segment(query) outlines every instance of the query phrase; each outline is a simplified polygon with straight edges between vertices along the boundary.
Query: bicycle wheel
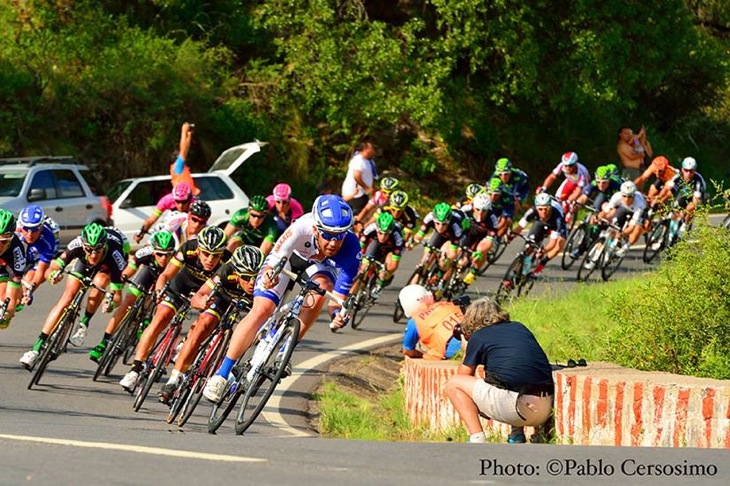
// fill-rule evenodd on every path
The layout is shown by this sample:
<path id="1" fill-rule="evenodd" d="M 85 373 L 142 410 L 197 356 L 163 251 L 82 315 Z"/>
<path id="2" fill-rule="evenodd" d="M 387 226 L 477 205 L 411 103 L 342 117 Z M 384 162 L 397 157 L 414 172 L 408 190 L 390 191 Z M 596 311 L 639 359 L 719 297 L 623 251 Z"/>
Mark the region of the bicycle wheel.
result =
<path id="1" fill-rule="evenodd" d="M 399 299 L 396 299 L 393 315 L 392 319 L 394 323 L 399 323 L 405 316 L 404 311 L 400 303 Z"/>
<path id="2" fill-rule="evenodd" d="M 666 235 L 668 228 L 667 221 L 661 221 L 655 225 L 648 237 L 642 258 L 644 262 L 648 264 L 652 262 L 656 257 L 665 247 Z"/>
<path id="3" fill-rule="evenodd" d="M 372 289 L 376 286 L 377 278 L 377 274 L 373 273 L 366 282 L 363 283 L 358 290 L 357 305 L 358 310 L 357 314 L 353 314 L 351 318 L 351 325 L 353 329 L 357 329 L 366 317 L 370 309 L 374 305 L 374 301 L 370 296 Z"/>
<path id="4" fill-rule="evenodd" d="M 235 430 L 237 435 L 243 434 L 255 420 L 261 412 L 280 381 L 286 367 L 290 360 L 297 341 L 301 324 L 299 318 L 289 318 L 282 325 L 286 327 L 273 348 L 274 352 L 270 354 L 260 372 L 255 374 L 251 384 L 245 391 L 243 399 L 236 421 Z"/>
<path id="5" fill-rule="evenodd" d="M 220 336 L 208 350 L 205 358 L 194 374 L 195 378 L 191 387 L 191 391 L 182 408 L 180 417 L 177 424 L 180 427 L 184 426 L 191 416 L 201 399 L 203 391 L 208 379 L 212 376 L 219 367 L 225 357 L 226 352 L 232 335 L 232 329 L 227 329 L 218 335 Z"/>
<path id="6" fill-rule="evenodd" d="M 64 312 L 59 320 L 59 322 L 51 335 L 46 342 L 40 354 L 30 381 L 27 388 L 32 389 L 33 385 L 38 384 L 46 369 L 49 363 L 57 358 L 65 351 L 66 343 L 71 333 L 76 316 L 75 309 L 71 309 Z"/>
<path id="7" fill-rule="evenodd" d="M 584 245 L 584 241 L 587 237 L 587 224 L 583 221 L 573 229 L 568 237 L 563 252 L 561 260 L 561 268 L 564 270 L 569 270 L 575 262 L 585 250 Z M 576 255 L 575 259 L 573 256 L 574 252 Z"/>
<path id="8" fill-rule="evenodd" d="M 236 382 L 229 386 L 219 402 L 213 403 L 208 422 L 208 432 L 214 434 L 225 421 L 246 389 L 245 382 L 245 378 L 250 368 L 250 362 L 256 349 L 261 337 L 265 336 L 268 332 L 268 323 L 258 335 L 258 336 L 239 359 L 233 370 L 233 375 L 238 378 Z M 225 350 L 220 360 L 225 357 Z M 215 367 L 216 371 L 220 365 Z"/>
<path id="9" fill-rule="evenodd" d="M 130 327 L 136 336 L 136 325 L 134 322 L 137 312 L 135 306 L 129 308 L 122 319 L 120 324 L 112 336 L 109 344 L 100 358 L 92 380 L 96 382 L 101 375 L 108 376 L 117 363 L 121 356 L 126 350 L 130 332 Z"/>
<path id="10" fill-rule="evenodd" d="M 608 251 L 604 252 L 601 263 L 601 276 L 604 281 L 608 281 L 613 274 L 614 274 L 621 264 L 625 256 L 618 256 L 616 248 L 624 243 L 620 240 L 616 243 L 617 247 L 613 247 Z"/>
<path id="11" fill-rule="evenodd" d="M 522 272 L 524 261 L 524 256 L 521 252 L 513 261 L 508 268 L 503 278 L 495 295 L 495 300 L 500 304 L 505 302 L 510 299 L 515 290 L 521 285 L 522 277 Z"/>
<path id="12" fill-rule="evenodd" d="M 601 263 L 602 253 L 605 246 L 606 238 L 602 236 L 597 239 L 585 253 L 578 270 L 577 277 L 576 277 L 578 281 L 587 281 L 590 276 Z"/>
<path id="13" fill-rule="evenodd" d="M 170 360 L 180 329 L 178 325 L 173 325 L 168 330 L 163 337 L 161 343 L 153 352 L 150 367 L 145 374 L 146 378 L 143 383 L 136 396 L 133 406 L 134 412 L 139 411 L 154 384 L 158 381 Z"/>

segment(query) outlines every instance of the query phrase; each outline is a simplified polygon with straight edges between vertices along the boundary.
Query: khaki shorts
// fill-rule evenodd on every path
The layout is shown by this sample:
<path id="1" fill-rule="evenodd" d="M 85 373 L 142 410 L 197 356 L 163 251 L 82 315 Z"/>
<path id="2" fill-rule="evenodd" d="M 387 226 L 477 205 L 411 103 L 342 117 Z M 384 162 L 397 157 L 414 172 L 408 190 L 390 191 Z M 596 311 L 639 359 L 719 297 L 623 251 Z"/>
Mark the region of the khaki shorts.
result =
<path id="1" fill-rule="evenodd" d="M 536 426 L 545 423 L 551 414 L 553 399 L 552 395 L 541 397 L 530 395 L 521 395 L 517 392 L 503 389 L 491 385 L 482 380 L 476 380 L 471 395 L 480 412 L 494 420 L 514 426 Z"/>

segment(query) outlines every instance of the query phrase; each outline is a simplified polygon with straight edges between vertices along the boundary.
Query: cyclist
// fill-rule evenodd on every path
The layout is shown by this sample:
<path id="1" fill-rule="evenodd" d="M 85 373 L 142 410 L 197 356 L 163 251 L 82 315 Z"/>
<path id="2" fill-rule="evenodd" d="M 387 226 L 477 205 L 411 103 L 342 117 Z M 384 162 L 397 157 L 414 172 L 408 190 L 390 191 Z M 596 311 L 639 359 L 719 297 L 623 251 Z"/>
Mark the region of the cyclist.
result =
<path id="1" fill-rule="evenodd" d="M 245 245 L 237 248 L 228 262 L 221 265 L 212 277 L 208 278 L 204 284 L 191 299 L 191 307 L 201 311 L 197 320 L 193 324 L 175 361 L 175 365 L 167 382 L 162 388 L 158 398 L 160 402 L 167 404 L 174 393 L 183 374 L 188 370 L 204 340 L 211 334 L 231 304 L 233 299 L 242 300 L 247 309 L 251 309 L 255 279 L 263 263 L 265 257 L 261 250 L 254 246 Z"/>
<path id="2" fill-rule="evenodd" d="M 376 283 L 376 287 L 371 291 L 370 296 L 374 299 L 379 298 L 384 287 L 388 286 L 393 281 L 393 276 L 399 266 L 400 260 L 405 244 L 401 231 L 401 227 L 395 220 L 392 214 L 385 212 L 381 212 L 376 221 L 365 228 L 360 237 L 360 244 L 364 251 L 360 268 L 364 272 L 372 260 L 380 261 L 385 264 L 385 268 L 379 272 Z M 358 281 L 354 283 L 351 293 L 357 292 Z"/>
<path id="3" fill-rule="evenodd" d="M 159 335 L 172 320 L 191 292 L 196 291 L 218 269 L 222 262 L 230 257 L 230 253 L 226 250 L 226 236 L 222 229 L 213 226 L 204 228 L 195 240 L 190 240 L 182 244 L 155 283 L 155 291 L 159 296 L 169 283 L 162 300 L 156 307 L 152 320 L 141 336 L 136 348 L 134 361 L 130 370 L 119 382 L 123 389 L 132 393 L 138 384 L 140 373 Z"/>
<path id="4" fill-rule="evenodd" d="M 418 265 L 426 264 L 430 257 L 430 247 L 440 249 L 438 261 L 439 267 L 438 277 L 441 282 L 429 282 L 430 285 L 443 285 L 448 277 L 452 262 L 456 257 L 462 242 L 463 237 L 470 228 L 470 221 L 461 210 L 453 210 L 448 203 L 442 202 L 435 205 L 432 211 L 425 217 L 419 231 L 413 236 L 414 244 L 420 243 L 430 229 L 434 229 L 428 244 Z"/>
<path id="5" fill-rule="evenodd" d="M 491 201 L 491 211 L 498 217 L 497 236 L 501 238 L 506 236 L 509 230 L 511 229 L 515 214 L 515 208 L 513 195 L 508 192 L 500 178 L 491 178 L 487 187 L 487 192 Z"/>
<path id="6" fill-rule="evenodd" d="M 479 185 L 481 184 L 471 183 L 465 188 L 465 192 L 463 196 L 452 205 L 452 209 L 459 209 L 470 204 L 476 195 L 481 192 L 485 191 L 485 186 Z"/>
<path id="7" fill-rule="evenodd" d="M 598 216 L 611 222 L 622 229 L 623 234 L 627 237 L 628 241 L 624 246 L 616 251 L 617 256 L 622 257 L 626 255 L 630 248 L 638 239 L 644 230 L 643 223 L 645 215 L 646 201 L 642 193 L 638 191 L 634 181 L 624 181 L 621 186 L 620 191 L 613 195 L 604 209 Z M 592 261 L 586 262 L 586 268 L 590 269 L 596 263 Z"/>
<path id="8" fill-rule="evenodd" d="M 609 166 L 600 166 L 595 171 L 593 180 L 583 188 L 582 193 L 575 202 L 579 205 L 585 205 L 589 200 L 593 200 L 591 207 L 595 210 L 595 214 L 591 215 L 588 229 L 590 233 L 591 241 L 597 237 L 599 233 L 600 227 L 597 214 L 605 209 L 611 197 L 620 190 L 621 184 L 613 176 L 613 172 Z M 571 258 L 576 259 L 581 255 L 581 248 L 574 248 L 571 253 Z"/>
<path id="9" fill-rule="evenodd" d="M 173 189 L 171 193 L 164 196 L 160 199 L 152 213 L 143 223 L 139 231 L 134 237 L 135 242 L 138 244 L 154 225 L 165 211 L 176 211 L 182 213 L 188 212 L 193 201 L 192 187 L 186 182 L 179 182 Z"/>
<path id="10" fill-rule="evenodd" d="M 486 256 L 493 246 L 493 242 L 496 237 L 498 225 L 498 218 L 491 210 L 492 202 L 489 196 L 485 193 L 481 193 L 476 195 L 470 206 L 462 209 L 470 221 L 469 229 L 465 234 L 460 246 L 471 248 L 473 251 L 471 257 L 471 263 L 468 274 L 463 278 L 464 283 L 469 285 L 475 281 L 477 271 L 485 264 Z"/>
<path id="11" fill-rule="evenodd" d="M 181 212 L 175 211 L 168 213 L 163 222 L 157 223 L 150 231 L 150 235 L 160 231 L 166 231 L 172 233 L 175 240 L 175 246 L 177 247 L 190 240 L 195 239 L 202 229 L 206 226 L 211 215 L 212 211 L 208 203 L 202 200 L 195 200 L 191 205 L 188 212 Z"/>
<path id="12" fill-rule="evenodd" d="M 665 185 L 658 198 L 663 202 L 673 195 L 675 199 L 674 206 L 681 209 L 675 217 L 675 222 L 679 218 L 684 221 L 685 225 L 688 227 L 698 206 L 702 204 L 706 198 L 706 184 L 704 179 L 697 171 L 697 161 L 692 157 L 687 157 L 682 161 L 681 168 L 681 173 L 677 175 Z"/>
<path id="13" fill-rule="evenodd" d="M 515 214 L 519 213 L 520 209 L 527 199 L 529 195 L 529 176 L 523 171 L 514 167 L 508 158 L 499 158 L 495 165 L 495 170 L 490 179 L 496 177 L 500 179 L 506 188 L 514 196 Z"/>
<path id="14" fill-rule="evenodd" d="M 304 211 L 300 202 L 291 197 L 291 188 L 288 184 L 280 183 L 275 186 L 271 195 L 267 196 L 266 200 L 269 206 L 269 210 L 272 214 L 280 232 L 283 232 L 294 221 L 303 215 Z"/>
<path id="15" fill-rule="evenodd" d="M 386 212 L 390 213 L 401 227 L 404 240 L 407 242 L 415 229 L 419 219 L 419 214 L 412 206 L 408 204 L 409 200 L 409 196 L 403 190 L 394 190 L 391 194 L 385 206 L 377 210 L 376 217 L 382 212 Z M 372 220 L 367 224 L 371 224 L 374 220 Z"/>
<path id="16" fill-rule="evenodd" d="M 377 209 L 386 205 L 392 192 L 399 188 L 400 184 L 398 179 L 391 177 L 384 177 L 380 182 L 378 191 L 376 191 L 363 208 L 355 217 L 355 229 L 360 230 L 365 227 L 364 223 L 369 221 Z"/>
<path id="17" fill-rule="evenodd" d="M 219 401 L 224 392 L 231 370 L 239 358 L 252 343 L 259 329 L 278 307 L 281 296 L 290 281 L 288 277 L 281 276 L 271 280 L 271 269 L 284 257 L 290 257 L 286 264 L 290 268 L 293 260 L 303 260 L 312 279 L 325 289 L 332 290 L 344 299 L 348 294 L 359 267 L 360 247 L 358 238 L 349 230 L 353 223 L 352 208 L 339 196 L 330 194 L 319 196 L 314 202 L 312 212 L 304 215 L 287 229 L 278 239 L 274 248 L 267 258 L 257 278 L 252 309 L 237 326 L 228 348 L 226 357 L 214 376 L 208 381 L 203 393 L 206 398 L 214 402 Z M 314 294 L 299 316 L 302 326 L 299 337 L 299 342 L 317 318 L 326 300 L 324 296 Z M 347 323 L 337 304 L 332 304 L 328 310 L 332 321 L 330 325 L 332 329 L 343 327 Z"/>
<path id="18" fill-rule="evenodd" d="M 225 233 L 229 239 L 228 248 L 231 252 L 243 244 L 257 246 L 266 256 L 270 252 L 281 231 L 274 218 L 269 211 L 269 206 L 263 195 L 257 195 L 250 198 L 248 208 L 243 208 L 235 212 L 226 226 Z"/>
<path id="19" fill-rule="evenodd" d="M 529 209 L 518 223 L 512 232 L 510 239 L 524 230 L 531 221 L 533 223 L 528 234 L 528 239 L 532 239 L 539 244 L 545 237 L 549 237 L 549 242 L 543 247 L 538 265 L 532 273 L 533 277 L 540 275 L 547 263 L 561 252 L 565 244 L 567 233 L 567 228 L 560 204 L 554 201 L 551 196 L 544 192 L 535 196 L 534 207 Z"/>
<path id="20" fill-rule="evenodd" d="M 103 292 L 94 287 L 90 289 L 84 314 L 81 318 L 76 332 L 68 339 L 71 344 L 78 347 L 84 343 L 89 322 L 104 299 L 102 311 L 106 313 L 121 302 L 123 284 L 122 273 L 127 265 L 127 259 L 129 244 L 123 234 L 115 228 L 105 228 L 97 223 L 90 223 L 83 228 L 81 234 L 69 243 L 66 250 L 50 264 L 49 282 L 56 285 L 63 277 L 63 271 L 70 262 L 75 262 L 70 270 L 63 295 L 48 314 L 40 334 L 31 350 L 27 351 L 20 359 L 20 363 L 30 371 L 34 365 L 41 348 L 53 330 L 64 310 L 69 304 L 81 287 L 83 278 L 90 277 L 101 289 L 109 286 L 110 292 L 105 296 Z"/>
<path id="21" fill-rule="evenodd" d="M 19 225 L 17 231 L 20 237 L 20 241 L 26 245 L 26 271 L 22 281 L 23 289 L 22 305 L 29 305 L 32 301 L 33 292 L 45 281 L 45 274 L 59 249 L 59 226 L 55 221 L 45 215 L 42 208 L 36 205 L 29 205 L 22 209 L 19 216 Z"/>
<path id="22" fill-rule="evenodd" d="M 668 159 L 662 155 L 654 158 L 650 165 L 639 177 L 634 180 L 635 185 L 640 189 L 645 182 L 654 177 L 654 181 L 650 186 L 647 193 L 647 201 L 651 207 L 655 207 L 659 201 L 658 196 L 665 185 L 679 174 L 679 171 L 670 165 Z"/>
<path id="23" fill-rule="evenodd" d="M 546 178 L 541 186 L 537 188 L 537 193 L 546 192 L 562 172 L 564 179 L 555 194 L 556 198 L 562 203 L 566 222 L 569 224 L 572 218 L 573 207 L 573 203 L 580 195 L 584 187 L 590 183 L 590 174 L 587 168 L 582 164 L 578 162 L 578 155 L 574 152 L 568 152 L 562 155 L 561 161 Z"/>
<path id="24" fill-rule="evenodd" d="M 12 212 L 5 209 L 0 209 L 0 297 L 4 301 L 9 298 L 4 317 L 0 323 L 0 330 L 8 327 L 22 296 L 22 288 L 21 283 L 26 266 L 25 250 L 19 237 L 15 234 L 16 224 L 16 219 Z"/>
<path id="25" fill-rule="evenodd" d="M 112 336 L 129 308 L 133 306 L 136 300 L 141 297 L 143 291 L 149 290 L 166 267 L 175 249 L 175 241 L 172 234 L 166 231 L 161 231 L 152 235 L 148 244 L 130 255 L 128 263 L 122 274 L 124 280 L 128 280 L 135 285 L 129 285 L 126 296 L 109 321 L 102 339 L 97 346 L 89 352 L 89 356 L 92 361 L 97 362 L 103 354 Z"/>

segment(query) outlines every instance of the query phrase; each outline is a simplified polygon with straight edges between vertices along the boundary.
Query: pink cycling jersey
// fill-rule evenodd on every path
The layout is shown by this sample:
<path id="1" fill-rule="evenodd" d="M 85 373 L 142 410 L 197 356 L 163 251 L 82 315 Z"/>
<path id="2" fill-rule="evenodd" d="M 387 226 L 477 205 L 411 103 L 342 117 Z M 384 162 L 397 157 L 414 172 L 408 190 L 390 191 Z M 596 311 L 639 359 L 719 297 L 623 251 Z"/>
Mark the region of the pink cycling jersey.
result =
<path id="1" fill-rule="evenodd" d="M 304 214 L 303 207 L 299 201 L 293 198 L 290 198 L 290 221 L 292 222 L 298 219 Z M 275 199 L 273 195 L 266 196 L 266 198 L 270 211 L 272 211 L 272 214 L 276 214 L 275 203 Z"/>

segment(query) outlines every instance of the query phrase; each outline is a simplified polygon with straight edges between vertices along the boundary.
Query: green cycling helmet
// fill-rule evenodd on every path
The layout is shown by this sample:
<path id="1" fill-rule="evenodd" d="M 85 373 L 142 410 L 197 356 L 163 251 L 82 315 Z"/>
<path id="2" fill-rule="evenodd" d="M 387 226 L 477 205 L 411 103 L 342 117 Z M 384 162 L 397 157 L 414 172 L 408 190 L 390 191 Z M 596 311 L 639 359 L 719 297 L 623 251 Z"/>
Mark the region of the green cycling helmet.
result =
<path id="1" fill-rule="evenodd" d="M 490 179 L 488 186 L 488 192 L 491 193 L 501 193 L 502 191 L 502 182 L 499 178 L 495 177 L 495 178 Z"/>
<path id="2" fill-rule="evenodd" d="M 268 203 L 265 197 L 261 195 L 257 195 L 252 197 L 249 201 L 249 210 L 262 211 L 268 211 L 269 207 Z"/>
<path id="3" fill-rule="evenodd" d="M 609 178 L 612 174 L 612 172 L 609 168 L 608 166 L 601 166 L 596 169 L 595 174 L 595 178 L 597 181 L 601 180 L 605 180 Z"/>
<path id="4" fill-rule="evenodd" d="M 452 216 L 453 212 L 449 204 L 442 202 L 435 205 L 433 209 L 433 214 L 436 221 L 441 223 L 445 223 L 449 222 Z"/>
<path id="5" fill-rule="evenodd" d="M 511 172 L 513 166 L 510 161 L 506 158 L 500 158 L 495 165 L 495 172 L 499 174 L 503 173 L 507 173 Z"/>
<path id="6" fill-rule="evenodd" d="M 380 183 L 380 187 L 381 191 L 389 193 L 400 187 L 399 186 L 399 180 L 395 178 L 391 177 L 384 177 Z"/>
<path id="7" fill-rule="evenodd" d="M 159 231 L 152 236 L 151 241 L 151 245 L 156 252 L 170 252 L 174 251 L 175 245 L 175 241 L 172 233 L 165 231 Z"/>
<path id="8" fill-rule="evenodd" d="M 618 176 L 619 174 L 619 172 L 618 167 L 614 164 L 609 164 L 605 166 L 609 172 L 612 176 Z"/>
<path id="9" fill-rule="evenodd" d="M 81 236 L 82 242 L 84 246 L 97 247 L 104 245 L 106 243 L 108 235 L 106 229 L 100 224 L 95 222 L 87 225 L 82 229 Z"/>
<path id="10" fill-rule="evenodd" d="M 12 233 L 16 230 L 17 223 L 16 219 L 13 213 L 5 209 L 0 209 L 0 234 Z"/>
<path id="11" fill-rule="evenodd" d="M 483 186 L 479 184 L 473 183 L 467 186 L 465 192 L 466 197 L 471 201 L 478 194 L 484 190 L 484 186 Z"/>
<path id="12" fill-rule="evenodd" d="M 395 223 L 395 220 L 392 214 L 388 212 L 381 212 L 376 221 L 376 228 L 378 232 L 383 233 L 389 233 L 393 231 Z"/>

